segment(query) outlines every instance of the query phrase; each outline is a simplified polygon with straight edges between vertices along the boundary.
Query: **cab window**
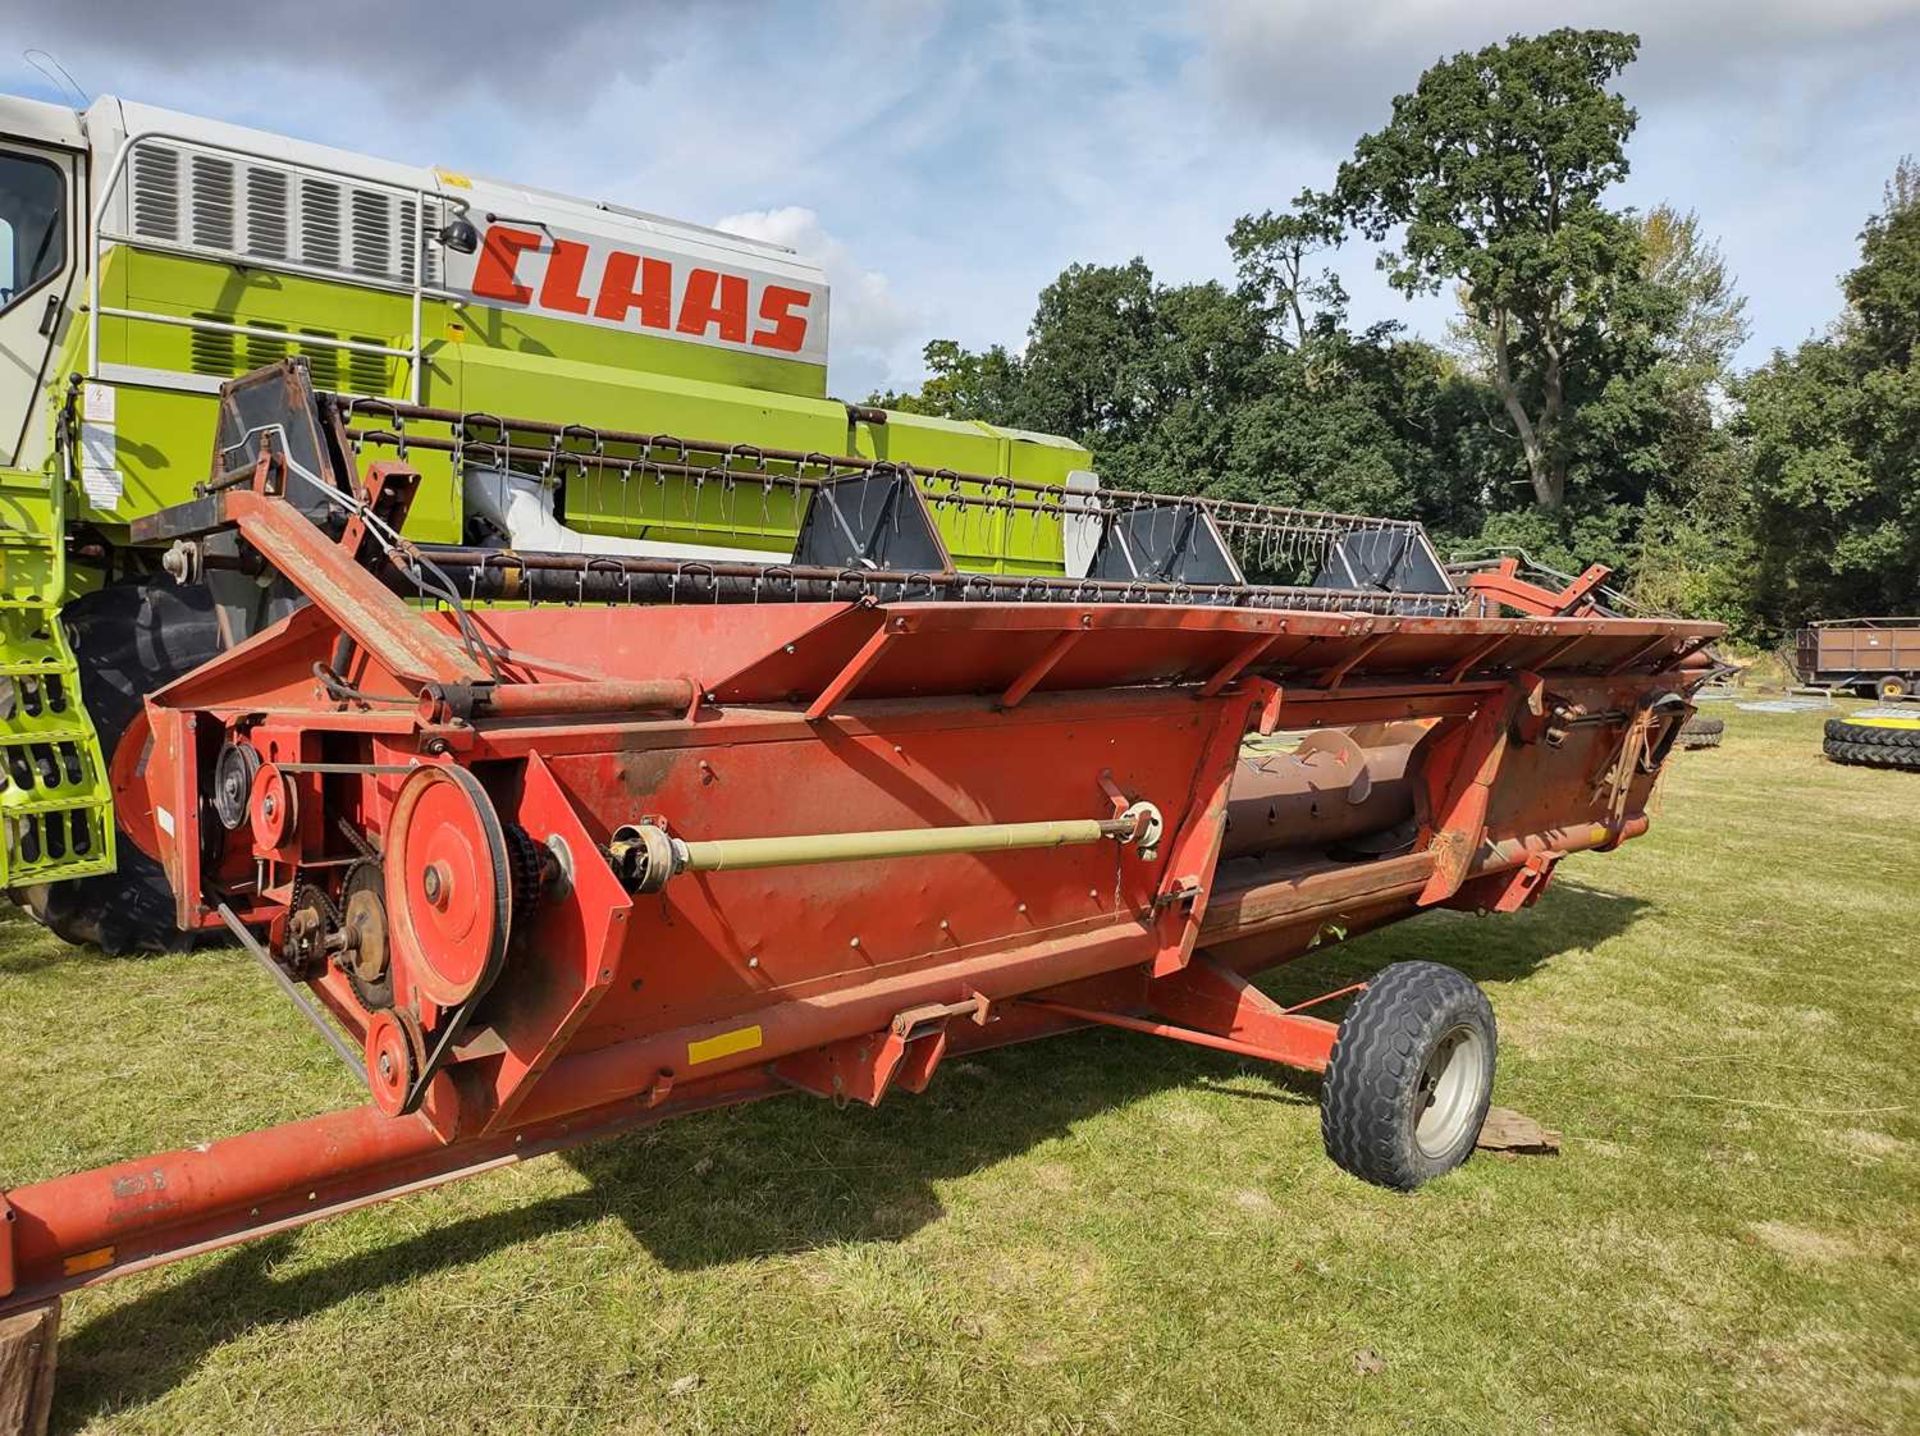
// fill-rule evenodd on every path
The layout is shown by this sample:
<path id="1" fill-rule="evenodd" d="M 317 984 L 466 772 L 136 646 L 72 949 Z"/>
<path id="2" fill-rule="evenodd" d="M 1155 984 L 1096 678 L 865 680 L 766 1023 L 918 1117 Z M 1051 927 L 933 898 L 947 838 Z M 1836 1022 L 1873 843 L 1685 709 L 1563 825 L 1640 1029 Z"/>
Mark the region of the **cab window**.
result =
<path id="1" fill-rule="evenodd" d="M 0 153 L 0 312 L 4 312 L 61 269 L 65 263 L 64 182 L 61 171 L 50 162 L 19 155 Z"/>

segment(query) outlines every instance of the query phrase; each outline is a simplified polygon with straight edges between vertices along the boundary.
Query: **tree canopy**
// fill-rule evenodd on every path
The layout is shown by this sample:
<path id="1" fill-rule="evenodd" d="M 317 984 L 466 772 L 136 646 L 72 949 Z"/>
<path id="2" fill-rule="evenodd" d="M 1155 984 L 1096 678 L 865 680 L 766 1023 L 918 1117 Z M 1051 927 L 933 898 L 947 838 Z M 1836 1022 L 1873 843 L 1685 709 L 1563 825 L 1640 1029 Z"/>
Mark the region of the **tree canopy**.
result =
<path id="1" fill-rule="evenodd" d="M 1883 210 L 1869 219 L 1861 235 L 1861 260 L 1842 282 L 1849 307 L 1829 335 L 1781 353 L 1742 383 L 1739 427 L 1749 453 L 1757 618 L 1762 627 L 1781 631 L 1810 617 L 1910 613 L 1920 606 L 1920 379 L 1914 352 L 1920 340 L 1920 171 L 1906 159 L 1887 187 Z"/>
<path id="2" fill-rule="evenodd" d="M 1638 53 L 1637 37 L 1613 31 L 1560 29 L 1440 60 L 1394 103 L 1388 123 L 1361 138 L 1326 190 L 1240 218 L 1225 239 L 1236 282 L 1162 283 L 1143 261 L 1070 266 L 1040 293 L 1023 345 L 972 351 L 944 338 L 925 347 L 928 377 L 915 393 L 874 396 L 895 407 L 1065 434 L 1089 446 L 1109 484 L 1422 519 L 1447 551 L 1515 547 L 1568 572 L 1604 561 L 1644 604 L 1723 619 L 1752 638 L 1773 638 L 1811 617 L 1920 610 L 1920 167 L 1903 161 L 1861 234 L 1861 262 L 1843 281 L 1848 308 L 1831 333 L 1742 376 L 1732 366 L 1748 335 L 1744 300 L 1721 252 L 1692 211 L 1663 203 L 1643 213 L 1608 206 L 1637 117 L 1611 84 Z M 1452 288 L 1460 313 L 1439 345 L 1390 323 L 1354 330 L 1332 253 L 1356 235 L 1375 245 L 1388 280 L 1407 295 Z"/>

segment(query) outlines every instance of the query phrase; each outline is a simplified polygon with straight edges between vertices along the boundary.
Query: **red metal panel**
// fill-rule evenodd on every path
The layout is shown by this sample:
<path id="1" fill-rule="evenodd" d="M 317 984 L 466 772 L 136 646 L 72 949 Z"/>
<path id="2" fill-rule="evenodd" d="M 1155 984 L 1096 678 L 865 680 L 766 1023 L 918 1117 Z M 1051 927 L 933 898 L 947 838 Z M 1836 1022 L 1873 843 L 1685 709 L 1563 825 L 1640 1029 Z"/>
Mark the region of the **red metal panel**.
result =
<path id="1" fill-rule="evenodd" d="M 1124 696 L 1101 693 L 1033 701 L 1004 714 L 984 705 L 928 723 L 872 713 L 857 732 L 835 723 L 762 741 L 729 742 L 737 727 L 730 713 L 696 725 L 697 744 L 663 749 L 554 755 L 548 760 L 596 835 L 649 815 L 689 840 L 1108 816 L 1100 775 L 1107 770 L 1126 793 L 1155 802 L 1175 824 L 1191 803 L 1204 747 L 1231 705 L 1174 694 Z M 773 994 L 857 983 L 899 967 L 926 966 L 1090 924 L 1128 922 L 1150 907 L 1169 856 L 1149 864 L 1128 847 L 1092 846 L 689 875 L 637 907 L 622 957 L 626 978 L 597 1010 L 575 1045 L 590 1046 L 651 1028 L 747 1010 Z M 1231 771 L 1231 742 L 1217 771 Z"/>
<path id="2" fill-rule="evenodd" d="M 1424 769 L 1431 822 L 1430 850 L 1434 856 L 1434 870 L 1419 899 L 1423 906 L 1444 900 L 1460 887 L 1484 834 L 1490 793 L 1508 745 L 1508 730 L 1523 692 L 1517 684 L 1502 695 L 1490 695 L 1472 718 L 1431 740 Z"/>
<path id="3" fill-rule="evenodd" d="M 552 1064 L 617 979 L 620 948 L 629 927 L 633 904 L 546 763 L 536 755 L 528 762 L 516 817 L 529 832 L 557 838 L 567 856 L 565 891 L 541 902 L 537 917 L 522 937 L 523 957 L 539 964 L 540 981 L 508 981 L 487 1009 L 487 1027 L 503 1047 L 497 1059 L 483 1065 L 483 1080 L 493 1108 L 482 1130 L 489 1133 L 507 1126 L 536 1081 Z"/>
<path id="4" fill-rule="evenodd" d="M 1152 968 L 1156 977 L 1176 971 L 1190 961 L 1200 932 L 1226 828 L 1229 793 L 1242 739 L 1247 729 L 1251 698 L 1242 698 L 1226 706 L 1232 720 L 1216 723 L 1202 752 L 1193 781 L 1191 798 L 1182 805 L 1182 816 L 1176 820 L 1167 860 L 1156 897 L 1159 941 Z"/>
<path id="5" fill-rule="evenodd" d="M 281 573 L 298 574 L 300 587 L 337 625 L 392 672 L 413 681 L 456 684 L 483 680 L 488 676 L 466 652 L 362 567 L 347 551 L 331 541 L 290 504 L 243 490 L 225 495 L 228 516 L 238 523 L 243 536 Z"/>

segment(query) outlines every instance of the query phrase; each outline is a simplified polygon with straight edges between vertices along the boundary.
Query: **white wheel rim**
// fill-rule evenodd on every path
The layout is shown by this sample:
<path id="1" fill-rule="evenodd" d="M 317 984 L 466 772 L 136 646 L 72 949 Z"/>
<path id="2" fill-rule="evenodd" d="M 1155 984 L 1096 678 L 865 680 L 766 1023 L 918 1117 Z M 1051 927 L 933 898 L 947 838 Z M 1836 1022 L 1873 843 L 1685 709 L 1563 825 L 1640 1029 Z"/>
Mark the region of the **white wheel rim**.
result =
<path id="1" fill-rule="evenodd" d="M 1414 1140 L 1424 1157 L 1441 1158 L 1454 1152 L 1466 1133 L 1479 1105 L 1484 1070 L 1484 1037 L 1476 1028 L 1462 1023 L 1442 1035 L 1425 1062 L 1415 1094 Z"/>

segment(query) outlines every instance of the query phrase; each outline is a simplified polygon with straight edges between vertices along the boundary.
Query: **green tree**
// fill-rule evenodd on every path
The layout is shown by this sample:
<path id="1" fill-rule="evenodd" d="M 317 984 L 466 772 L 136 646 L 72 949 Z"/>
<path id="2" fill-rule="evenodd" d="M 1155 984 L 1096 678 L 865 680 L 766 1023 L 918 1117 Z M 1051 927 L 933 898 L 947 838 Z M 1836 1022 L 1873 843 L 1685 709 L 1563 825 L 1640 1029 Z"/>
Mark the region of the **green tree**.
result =
<path id="1" fill-rule="evenodd" d="M 1920 368 L 1915 355 L 1920 328 L 1920 174 L 1907 159 L 1887 188 L 1884 207 L 1861 231 L 1861 261 L 1842 283 L 1850 306 L 1830 335 L 1776 355 L 1738 387 L 1745 407 L 1739 425 L 1751 463 L 1752 534 L 1756 558 L 1755 605 L 1762 627 L 1779 634 L 1809 619 L 1920 611 Z"/>
<path id="2" fill-rule="evenodd" d="M 1662 204 L 1638 219 L 1644 279 L 1667 291 L 1668 318 L 1654 337 L 1655 363 L 1641 380 L 1659 420 L 1649 428 L 1647 462 L 1655 480 L 1640 500 L 1632 559 L 1631 596 L 1648 609 L 1718 619 L 1744 631 L 1751 617 L 1751 516 L 1743 457 L 1723 418 L 1735 354 L 1748 336 L 1744 299 L 1719 248 L 1702 233 L 1697 216 Z"/>
<path id="3" fill-rule="evenodd" d="M 1734 357 L 1751 332 L 1745 316 L 1746 303 L 1718 245 L 1702 234 L 1698 216 L 1663 204 L 1653 208 L 1635 222 L 1641 249 L 1641 272 L 1647 281 L 1670 290 L 1677 302 L 1676 314 L 1659 339 L 1660 355 L 1703 385 L 1717 385 L 1729 377 Z"/>
<path id="4" fill-rule="evenodd" d="M 900 411 L 956 419 L 971 419 L 1016 426 L 1024 422 L 1024 387 L 1019 360 L 999 344 L 979 353 L 968 351 L 950 338 L 930 341 L 922 351 L 929 375 L 917 392 L 903 393 L 889 391 L 871 396 L 869 402 Z"/>
<path id="5" fill-rule="evenodd" d="M 1472 534 L 1483 520 L 1488 461 L 1499 463 L 1489 444 L 1477 388 L 1451 358 L 1427 343 L 1399 336 L 1397 326 L 1382 325 L 1358 335 L 1325 323 L 1303 348 L 1274 351 L 1259 366 L 1250 395 L 1235 411 L 1231 451 L 1215 491 L 1227 497 L 1336 511 L 1420 518 L 1445 537 Z"/>
<path id="6" fill-rule="evenodd" d="M 1113 266 L 1072 265 L 1041 293 L 1023 354 L 1013 355 L 999 345 L 977 353 L 948 340 L 934 341 L 924 350 L 930 376 L 918 393 L 876 395 L 874 401 L 893 408 L 1069 435 L 1092 449 L 1109 484 L 1195 492 L 1223 469 L 1230 449 L 1232 414 L 1244 395 L 1266 343 L 1261 318 L 1244 297 L 1217 283 L 1160 286 L 1142 259 Z"/>
<path id="7" fill-rule="evenodd" d="M 1879 365 L 1902 367 L 1912 362 L 1916 334 L 1920 334 L 1920 167 L 1910 155 L 1901 160 L 1886 187 L 1882 212 L 1869 218 L 1862 234 L 1862 263 L 1845 278 L 1843 289 L 1850 306 L 1851 336 Z"/>
<path id="8" fill-rule="evenodd" d="M 1313 271 L 1313 260 L 1338 248 L 1344 230 L 1322 198 L 1305 191 L 1287 212 L 1242 216 L 1228 234 L 1228 245 L 1240 278 L 1243 294 L 1259 307 L 1277 338 L 1291 326 L 1291 341 L 1297 349 L 1305 347 L 1315 327 L 1344 319 L 1348 297 L 1337 275 L 1328 267 Z"/>
<path id="9" fill-rule="evenodd" d="M 1409 295 L 1459 285 L 1472 323 L 1487 336 L 1489 380 L 1520 444 L 1535 504 L 1544 511 L 1563 508 L 1568 489 L 1570 389 L 1602 347 L 1623 286 L 1639 278 L 1639 245 L 1630 223 L 1601 204 L 1601 194 L 1628 171 L 1624 147 L 1637 115 L 1607 84 L 1637 55 L 1638 37 L 1614 31 L 1563 29 L 1454 56 L 1425 71 L 1413 92 L 1396 98 L 1388 125 L 1358 141 L 1353 157 L 1341 166 L 1327 205 L 1376 243 L 1400 235 L 1379 260 L 1391 283 Z"/>

